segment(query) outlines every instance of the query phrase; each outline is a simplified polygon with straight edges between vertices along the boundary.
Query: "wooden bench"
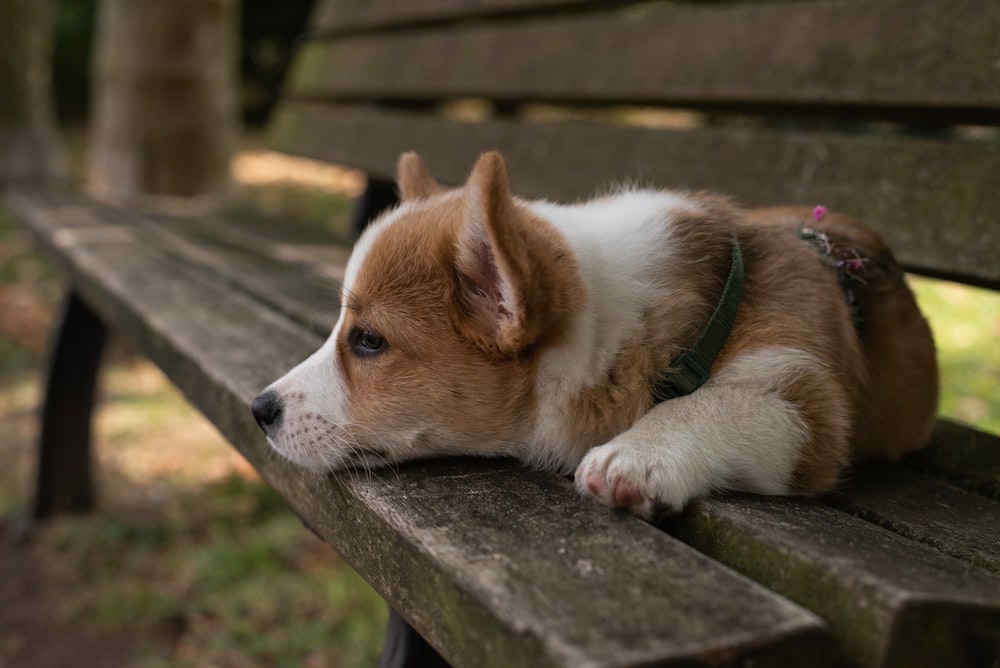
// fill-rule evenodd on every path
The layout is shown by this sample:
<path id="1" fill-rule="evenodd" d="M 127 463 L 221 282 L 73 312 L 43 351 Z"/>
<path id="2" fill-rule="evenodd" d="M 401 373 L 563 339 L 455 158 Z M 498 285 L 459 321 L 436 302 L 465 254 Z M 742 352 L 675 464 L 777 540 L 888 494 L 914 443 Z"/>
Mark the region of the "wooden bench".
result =
<path id="1" fill-rule="evenodd" d="M 48 388 L 36 514 L 91 505 L 87 435 L 92 389 L 105 328 L 110 326 L 158 364 L 313 529 L 371 582 L 395 611 L 382 665 L 529 666 L 779 665 L 998 666 L 1000 651 L 1000 438 L 942 420 L 929 447 L 906 463 L 861 469 L 835 495 L 819 500 L 735 496 L 706 500 L 659 528 L 578 498 L 570 481 L 507 461 L 453 460 L 420 463 L 365 475 L 311 476 L 273 457 L 247 407 L 259 389 L 318 347 L 330 326 L 334 289 L 304 278 L 315 271 L 337 278 L 349 251 L 343 242 L 256 217 L 213 214 L 186 219 L 105 206 L 70 193 L 22 189 L 5 193 L 3 200 L 65 269 L 72 290 Z M 980 0 L 858 0 L 850 2 L 617 3 L 593 0 L 501 0 L 455 1 L 329 0 L 318 4 L 272 132 L 278 150 L 365 169 L 371 180 L 356 217 L 363 222 L 394 199 L 391 178 L 398 153 L 417 149 L 441 180 L 460 183 L 480 150 L 503 150 L 516 193 L 572 200 L 625 177 L 663 186 L 720 190 L 748 204 L 819 203 L 853 212 L 885 235 L 911 271 L 999 289 L 1000 279 L 1000 5 Z"/>

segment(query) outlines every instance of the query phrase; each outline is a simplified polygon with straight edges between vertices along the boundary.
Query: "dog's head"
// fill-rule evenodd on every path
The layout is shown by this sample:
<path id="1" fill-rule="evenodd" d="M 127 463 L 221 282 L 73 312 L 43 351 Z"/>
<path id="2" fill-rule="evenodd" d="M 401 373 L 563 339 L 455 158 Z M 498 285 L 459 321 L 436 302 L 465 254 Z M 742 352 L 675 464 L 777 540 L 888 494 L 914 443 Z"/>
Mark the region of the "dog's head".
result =
<path id="1" fill-rule="evenodd" d="M 397 174 L 402 204 L 373 222 L 359 239 L 347 265 L 341 296 L 341 314 L 327 342 L 313 355 L 268 387 L 253 403 L 253 413 L 274 449 L 293 462 L 315 470 L 376 465 L 443 454 L 516 454 L 531 433 L 535 408 L 535 371 L 539 354 L 564 336 L 584 297 L 574 257 L 560 234 L 510 194 L 503 160 L 496 152 L 482 155 L 463 187 L 449 191 L 434 180 L 415 153 L 402 155 Z"/>

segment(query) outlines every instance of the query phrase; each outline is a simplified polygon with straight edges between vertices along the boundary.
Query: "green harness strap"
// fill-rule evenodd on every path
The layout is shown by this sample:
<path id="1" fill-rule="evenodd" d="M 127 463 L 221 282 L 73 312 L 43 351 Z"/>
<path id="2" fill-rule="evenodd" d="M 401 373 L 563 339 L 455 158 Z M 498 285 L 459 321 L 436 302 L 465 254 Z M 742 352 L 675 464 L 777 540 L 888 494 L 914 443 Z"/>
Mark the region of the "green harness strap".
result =
<path id="1" fill-rule="evenodd" d="M 734 240 L 730 272 L 722 295 L 712 316 L 692 349 L 682 354 L 671 363 L 670 370 L 659 379 L 654 387 L 654 399 L 656 403 L 690 394 L 703 385 L 709 378 L 711 368 L 726 342 L 733 326 L 742 296 L 745 278 L 742 253 L 738 242 Z"/>

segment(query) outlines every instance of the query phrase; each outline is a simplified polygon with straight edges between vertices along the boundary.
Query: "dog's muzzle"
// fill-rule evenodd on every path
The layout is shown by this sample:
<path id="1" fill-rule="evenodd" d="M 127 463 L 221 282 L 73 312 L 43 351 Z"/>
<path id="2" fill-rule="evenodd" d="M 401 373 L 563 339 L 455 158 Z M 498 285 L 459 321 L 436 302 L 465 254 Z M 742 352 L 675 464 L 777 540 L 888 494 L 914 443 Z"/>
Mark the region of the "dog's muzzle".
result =
<path id="1" fill-rule="evenodd" d="M 255 398 L 251 406 L 251 410 L 257 423 L 266 434 L 270 434 L 271 430 L 280 425 L 283 415 L 283 407 L 280 395 L 275 390 L 267 390 Z"/>

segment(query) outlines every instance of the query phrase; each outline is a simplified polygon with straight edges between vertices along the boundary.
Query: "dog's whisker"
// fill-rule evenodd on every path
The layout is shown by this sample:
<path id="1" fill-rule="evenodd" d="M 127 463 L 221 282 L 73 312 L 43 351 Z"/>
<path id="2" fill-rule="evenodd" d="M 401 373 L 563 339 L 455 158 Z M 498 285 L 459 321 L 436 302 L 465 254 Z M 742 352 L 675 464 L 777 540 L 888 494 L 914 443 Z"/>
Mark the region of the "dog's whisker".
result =
<path id="1" fill-rule="evenodd" d="M 329 469 L 346 469 L 347 474 L 352 481 L 360 481 L 363 473 L 370 482 L 374 468 L 388 465 L 392 462 L 382 451 L 365 445 L 355 435 L 356 430 L 369 432 L 373 436 L 377 435 L 373 430 L 357 425 L 343 425 L 322 430 L 319 437 L 309 443 L 309 451 Z"/>

